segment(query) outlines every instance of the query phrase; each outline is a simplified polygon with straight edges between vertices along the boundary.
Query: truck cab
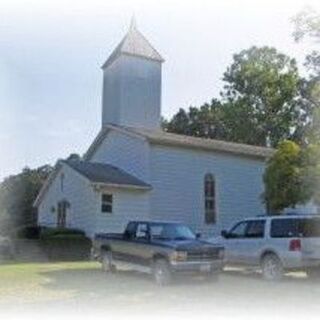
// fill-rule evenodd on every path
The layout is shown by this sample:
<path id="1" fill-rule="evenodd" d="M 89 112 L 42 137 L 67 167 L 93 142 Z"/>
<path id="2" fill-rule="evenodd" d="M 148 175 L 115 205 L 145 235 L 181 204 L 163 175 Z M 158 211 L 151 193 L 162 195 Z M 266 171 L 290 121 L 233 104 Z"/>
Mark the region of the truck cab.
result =
<path id="1" fill-rule="evenodd" d="M 156 282 L 160 284 L 169 282 L 173 274 L 178 273 L 188 273 L 201 272 L 213 276 L 223 269 L 224 249 L 221 245 L 214 245 L 200 239 L 185 224 L 170 222 L 140 221 L 130 221 L 122 234 L 97 234 L 94 239 L 93 248 L 96 257 L 102 264 L 104 270 L 111 271 L 116 263 L 123 262 L 145 268 L 154 275 Z"/>

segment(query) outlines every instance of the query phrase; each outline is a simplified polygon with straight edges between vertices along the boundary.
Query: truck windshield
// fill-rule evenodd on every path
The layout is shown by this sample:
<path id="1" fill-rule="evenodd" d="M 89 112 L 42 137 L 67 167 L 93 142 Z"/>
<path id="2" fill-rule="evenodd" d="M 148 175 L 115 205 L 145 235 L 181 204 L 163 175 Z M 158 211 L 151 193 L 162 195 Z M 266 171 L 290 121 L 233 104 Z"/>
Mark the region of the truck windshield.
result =
<path id="1" fill-rule="evenodd" d="M 160 223 L 153 223 L 151 224 L 150 225 L 150 234 L 152 239 L 157 240 L 192 240 L 196 238 L 194 234 L 187 226 L 178 224 Z"/>

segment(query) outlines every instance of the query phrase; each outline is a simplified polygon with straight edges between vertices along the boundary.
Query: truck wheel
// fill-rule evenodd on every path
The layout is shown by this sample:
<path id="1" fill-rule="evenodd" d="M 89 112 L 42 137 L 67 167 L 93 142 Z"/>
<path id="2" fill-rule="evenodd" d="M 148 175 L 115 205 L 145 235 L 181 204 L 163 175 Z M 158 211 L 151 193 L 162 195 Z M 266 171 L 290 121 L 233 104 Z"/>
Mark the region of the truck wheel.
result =
<path id="1" fill-rule="evenodd" d="M 114 270 L 114 266 L 112 264 L 112 253 L 110 251 L 106 251 L 102 253 L 101 266 L 103 271 L 106 272 L 113 272 Z"/>
<path id="2" fill-rule="evenodd" d="M 220 278 L 220 274 L 216 272 L 208 272 L 206 275 L 206 280 L 207 278 L 208 282 L 212 282 L 215 283 L 219 282 Z"/>
<path id="3" fill-rule="evenodd" d="M 266 280 L 270 281 L 274 281 L 281 280 L 282 277 L 284 272 L 282 264 L 279 258 L 274 254 L 267 254 L 267 255 L 263 257 L 261 265 L 262 269 L 263 278 Z"/>
<path id="4" fill-rule="evenodd" d="M 153 265 L 153 276 L 155 281 L 157 285 L 161 286 L 165 286 L 168 285 L 171 281 L 171 277 L 172 277 L 170 269 L 168 264 L 166 260 L 162 259 L 159 259 L 155 261 Z"/>
<path id="5" fill-rule="evenodd" d="M 311 268 L 313 269 L 308 269 L 306 272 L 308 277 L 315 280 L 320 280 L 320 268 Z"/>

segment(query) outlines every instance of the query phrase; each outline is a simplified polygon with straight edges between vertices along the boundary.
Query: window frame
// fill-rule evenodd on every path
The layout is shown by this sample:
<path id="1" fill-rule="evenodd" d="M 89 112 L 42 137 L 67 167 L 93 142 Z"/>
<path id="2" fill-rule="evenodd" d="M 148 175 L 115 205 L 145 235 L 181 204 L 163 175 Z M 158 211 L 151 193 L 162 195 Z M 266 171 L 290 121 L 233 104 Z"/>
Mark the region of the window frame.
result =
<path id="1" fill-rule="evenodd" d="M 248 220 L 248 224 L 245 233 L 245 239 L 261 239 L 265 238 L 266 234 L 266 220 L 262 219 L 256 220 Z M 253 223 L 261 223 L 263 227 L 261 235 L 257 235 L 255 236 L 253 235 L 249 236 L 248 232 L 251 224 L 255 224 Z"/>
<path id="2" fill-rule="evenodd" d="M 101 193 L 101 199 L 100 197 L 101 203 L 101 213 L 106 214 L 112 214 L 113 212 L 113 194 L 109 193 Z M 110 199 L 104 199 L 104 197 L 108 197 Z"/>
<path id="3" fill-rule="evenodd" d="M 204 195 L 204 203 L 205 223 L 208 224 L 216 224 L 217 222 L 217 186 L 216 179 L 214 175 L 210 173 L 206 173 L 204 177 L 204 185 L 203 183 L 204 191 L 203 189 Z"/>
<path id="4" fill-rule="evenodd" d="M 233 239 L 245 239 L 246 234 L 248 226 L 250 221 L 244 220 L 245 221 L 241 221 L 237 223 L 232 227 L 228 233 L 228 238 Z M 241 225 L 245 225 L 245 230 L 244 228 L 243 236 L 234 236 L 234 235 L 233 231 Z"/>

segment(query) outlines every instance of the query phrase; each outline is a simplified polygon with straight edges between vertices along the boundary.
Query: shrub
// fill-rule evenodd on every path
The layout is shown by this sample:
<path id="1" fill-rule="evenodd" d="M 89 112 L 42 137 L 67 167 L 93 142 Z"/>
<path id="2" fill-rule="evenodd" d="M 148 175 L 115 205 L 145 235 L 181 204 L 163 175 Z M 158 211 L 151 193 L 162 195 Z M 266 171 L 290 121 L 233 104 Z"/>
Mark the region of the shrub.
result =
<path id="1" fill-rule="evenodd" d="M 63 238 L 67 238 L 65 237 L 72 238 L 85 238 L 85 232 L 84 232 L 81 230 L 77 229 L 73 229 L 69 228 L 70 229 L 62 228 L 43 228 L 41 231 L 41 236 L 40 234 L 41 239 L 54 238 L 58 238 L 56 237 Z"/>
<path id="2" fill-rule="evenodd" d="M 39 239 L 41 231 L 41 227 L 37 226 L 26 226 L 18 229 L 14 232 L 13 236 L 19 239 Z"/>
<path id="3" fill-rule="evenodd" d="M 85 236 L 83 232 L 80 233 L 78 229 L 74 232 L 70 231 L 65 233 L 61 232 L 48 232 L 46 236 L 40 238 L 40 245 L 45 253 L 49 260 L 54 261 L 79 261 L 86 260 L 90 259 L 91 240 Z"/>

